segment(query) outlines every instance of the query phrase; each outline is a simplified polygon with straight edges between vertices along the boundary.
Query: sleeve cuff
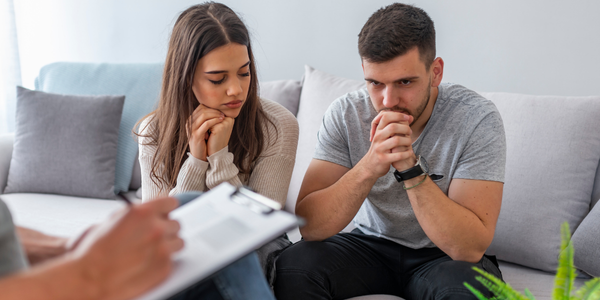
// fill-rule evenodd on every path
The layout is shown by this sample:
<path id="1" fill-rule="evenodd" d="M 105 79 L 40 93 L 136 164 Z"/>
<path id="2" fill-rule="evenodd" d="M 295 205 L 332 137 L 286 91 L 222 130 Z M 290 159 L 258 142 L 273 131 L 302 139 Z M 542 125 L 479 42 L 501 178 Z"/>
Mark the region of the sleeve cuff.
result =
<path id="1" fill-rule="evenodd" d="M 234 155 L 228 151 L 228 147 L 225 147 L 207 158 L 210 166 L 209 170 L 208 170 L 206 183 L 208 188 L 212 188 L 223 182 L 231 179 L 237 177 L 239 171 L 233 162 L 234 158 Z"/>
<path id="2" fill-rule="evenodd" d="M 190 165 L 194 167 L 200 168 L 204 170 L 208 169 L 209 163 L 209 162 L 198 159 L 195 157 L 189 152 L 187 152 L 188 158 L 186 161 L 187 163 L 188 161 Z"/>

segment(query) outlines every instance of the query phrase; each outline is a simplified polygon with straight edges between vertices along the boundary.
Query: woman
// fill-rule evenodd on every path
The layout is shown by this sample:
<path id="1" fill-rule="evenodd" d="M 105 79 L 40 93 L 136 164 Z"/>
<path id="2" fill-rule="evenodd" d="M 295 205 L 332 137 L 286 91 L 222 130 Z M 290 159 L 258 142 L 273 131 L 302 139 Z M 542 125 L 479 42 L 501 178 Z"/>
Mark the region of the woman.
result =
<path id="1" fill-rule="evenodd" d="M 142 171 L 142 197 L 144 201 L 160 196 L 177 194 L 187 191 L 206 191 L 223 182 L 228 182 L 236 186 L 244 185 L 284 205 L 293 168 L 298 137 L 298 125 L 294 116 L 279 104 L 258 98 L 258 84 L 255 64 L 247 28 L 236 14 L 224 4 L 206 3 L 191 7 L 182 13 L 175 23 L 169 44 L 158 108 L 142 121 L 140 127 L 140 163 Z M 270 271 L 272 265 L 269 254 L 290 244 L 286 237 L 281 237 L 258 250 L 259 258 L 264 269 Z"/>

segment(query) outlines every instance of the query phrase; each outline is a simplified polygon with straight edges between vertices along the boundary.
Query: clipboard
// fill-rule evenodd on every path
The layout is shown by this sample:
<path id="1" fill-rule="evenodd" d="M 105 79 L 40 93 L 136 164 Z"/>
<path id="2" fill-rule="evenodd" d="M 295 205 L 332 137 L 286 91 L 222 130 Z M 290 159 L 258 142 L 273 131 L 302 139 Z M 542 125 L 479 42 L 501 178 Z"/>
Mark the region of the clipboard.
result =
<path id="1" fill-rule="evenodd" d="M 181 226 L 180 235 L 185 243 L 184 248 L 173 256 L 174 266 L 173 270 L 169 277 L 155 288 L 135 299 L 138 300 L 148 300 L 165 299 L 212 275 L 223 268 L 250 253 L 263 245 L 295 227 L 301 225 L 302 221 L 294 215 L 281 210 L 281 205 L 273 200 L 242 187 L 237 188 L 227 183 L 223 183 L 171 212 L 170 217 L 180 222 Z"/>

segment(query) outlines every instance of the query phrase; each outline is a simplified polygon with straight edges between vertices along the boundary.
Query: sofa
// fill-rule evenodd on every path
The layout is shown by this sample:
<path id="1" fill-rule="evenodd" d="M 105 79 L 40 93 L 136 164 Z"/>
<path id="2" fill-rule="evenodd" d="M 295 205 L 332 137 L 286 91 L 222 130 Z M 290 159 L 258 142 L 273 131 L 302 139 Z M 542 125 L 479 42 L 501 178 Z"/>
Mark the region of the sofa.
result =
<path id="1" fill-rule="evenodd" d="M 575 248 L 575 263 L 579 271 L 575 286 L 580 286 L 591 276 L 600 276 L 600 213 L 600 205 L 595 205 L 600 198 L 600 96 L 589 97 L 539 96 L 502 93 L 482 93 L 483 96 L 494 102 L 503 118 L 507 141 L 507 164 L 502 207 L 494 239 L 487 253 L 498 257 L 505 281 L 521 292 L 527 287 L 538 299 L 550 299 L 560 246 L 560 226 L 565 220 L 569 223 Z M 135 137 L 130 133 L 136 121 L 155 107 L 160 87 L 162 64 L 115 64 L 55 63 L 42 68 L 36 82 L 36 90 L 61 94 L 90 95 L 125 95 L 122 115 L 118 128 L 117 158 L 115 164 L 115 190 L 119 193 L 108 199 L 89 198 L 57 193 L 41 193 L 26 190 L 0 195 L 12 211 L 16 225 L 28 227 L 50 234 L 68 237 L 75 236 L 92 224 L 99 222 L 124 205 L 118 198 L 125 197 L 133 201 L 140 201 L 140 168 L 136 158 Z M 338 77 L 307 66 L 302 80 L 283 80 L 260 82 L 260 96 L 278 102 L 297 116 L 300 132 L 296 161 L 285 208 L 288 212 L 293 212 L 301 182 L 313 154 L 316 136 L 323 114 L 332 101 L 343 94 L 364 87 L 364 82 Z M 19 147 L 19 138 L 9 134 L 0 136 L 0 191 L 4 190 L 10 180 L 13 149 Z M 400 299 L 389 295 L 366 295 L 353 299 Z M 297 229 L 288 233 L 292 242 L 301 239 Z M 346 230 L 353 228 L 350 223 Z"/>

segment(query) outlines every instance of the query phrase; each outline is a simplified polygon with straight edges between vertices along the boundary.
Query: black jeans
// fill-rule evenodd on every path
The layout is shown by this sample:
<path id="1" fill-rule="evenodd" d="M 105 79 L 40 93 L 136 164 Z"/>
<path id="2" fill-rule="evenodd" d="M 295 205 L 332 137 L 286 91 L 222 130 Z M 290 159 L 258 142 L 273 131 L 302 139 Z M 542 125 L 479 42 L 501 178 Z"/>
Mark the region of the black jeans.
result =
<path id="1" fill-rule="evenodd" d="M 492 296 L 475 278 L 478 274 L 471 267 L 476 266 L 500 278 L 501 274 L 494 257 L 485 256 L 476 264 L 453 260 L 438 248 L 411 249 L 385 239 L 367 235 L 356 229 L 349 233 L 340 233 L 321 242 L 313 242 L 301 241 L 285 250 L 278 259 L 276 268 L 275 295 L 278 300 L 299 299 L 344 299 L 357 296 L 373 294 L 386 294 L 399 296 L 408 300 L 441 299 L 478 299 L 464 287 L 463 283 L 467 282 L 485 294 Z"/>

